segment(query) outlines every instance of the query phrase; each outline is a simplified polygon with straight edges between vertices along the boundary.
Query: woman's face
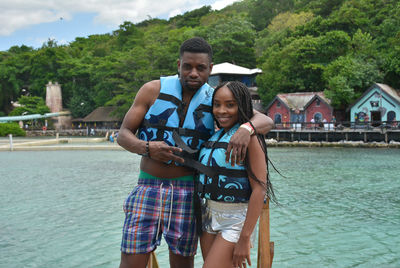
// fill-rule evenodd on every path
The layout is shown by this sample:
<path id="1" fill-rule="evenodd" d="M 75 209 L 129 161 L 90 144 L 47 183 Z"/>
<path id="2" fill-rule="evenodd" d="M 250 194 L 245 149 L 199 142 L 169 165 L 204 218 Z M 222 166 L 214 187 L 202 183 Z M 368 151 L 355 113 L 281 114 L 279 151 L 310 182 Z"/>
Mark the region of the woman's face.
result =
<path id="1" fill-rule="evenodd" d="M 238 105 L 235 99 L 233 94 L 227 86 L 224 86 L 216 92 L 214 96 L 213 109 L 213 113 L 215 118 L 219 124 L 222 129 L 223 127 L 226 131 L 228 130 L 237 123 L 238 119 Z"/>

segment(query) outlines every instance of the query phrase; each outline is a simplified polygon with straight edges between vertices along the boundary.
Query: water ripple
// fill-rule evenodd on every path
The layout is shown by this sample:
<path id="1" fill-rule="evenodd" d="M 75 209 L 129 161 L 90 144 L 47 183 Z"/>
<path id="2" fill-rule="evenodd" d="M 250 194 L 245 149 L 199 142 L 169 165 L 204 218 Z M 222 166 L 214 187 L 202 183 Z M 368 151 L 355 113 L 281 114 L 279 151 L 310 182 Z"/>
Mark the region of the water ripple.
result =
<path id="1" fill-rule="evenodd" d="M 400 165 L 400 150 L 333 148 L 271 148 L 268 154 L 285 178 L 281 177 L 271 169 L 271 176 L 280 205 L 271 204 L 271 240 L 275 242 L 274 267 L 400 267 L 400 185 L 398 169 Z M 55 151 L 51 152 L 0 152 L 0 263 L 1 267 L 117 267 L 120 259 L 119 249 L 123 219 L 122 203 L 135 184 L 139 166 L 139 157 L 123 151 L 100 152 L 96 151 Z M 161 267 L 168 267 L 168 249 L 164 242 L 156 251 Z M 195 267 L 201 267 L 202 261 L 199 253 L 195 259 Z M 252 252 L 252 260 L 256 264 L 256 247 Z"/>

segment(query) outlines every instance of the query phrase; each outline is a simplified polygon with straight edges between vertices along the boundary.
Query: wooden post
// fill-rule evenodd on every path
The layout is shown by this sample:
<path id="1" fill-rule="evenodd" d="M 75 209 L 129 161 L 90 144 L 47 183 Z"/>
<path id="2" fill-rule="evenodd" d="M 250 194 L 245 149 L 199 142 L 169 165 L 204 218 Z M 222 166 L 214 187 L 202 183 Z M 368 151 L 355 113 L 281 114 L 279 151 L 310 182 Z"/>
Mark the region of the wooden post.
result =
<path id="1" fill-rule="evenodd" d="M 364 141 L 366 144 L 367 140 L 367 132 L 364 132 Z"/>
<path id="2" fill-rule="evenodd" d="M 269 200 L 264 204 L 260 217 L 259 222 L 258 250 L 257 263 L 257 268 L 271 268 L 272 264 L 274 252 L 274 243 L 270 241 L 269 208 Z"/>
<path id="3" fill-rule="evenodd" d="M 147 268 L 159 268 L 159 265 L 154 251 L 152 252 L 151 252 L 149 260 L 147 266 Z"/>
<path id="4" fill-rule="evenodd" d="M 9 134 L 10 149 L 10 151 L 13 151 L 13 141 L 12 134 Z"/>

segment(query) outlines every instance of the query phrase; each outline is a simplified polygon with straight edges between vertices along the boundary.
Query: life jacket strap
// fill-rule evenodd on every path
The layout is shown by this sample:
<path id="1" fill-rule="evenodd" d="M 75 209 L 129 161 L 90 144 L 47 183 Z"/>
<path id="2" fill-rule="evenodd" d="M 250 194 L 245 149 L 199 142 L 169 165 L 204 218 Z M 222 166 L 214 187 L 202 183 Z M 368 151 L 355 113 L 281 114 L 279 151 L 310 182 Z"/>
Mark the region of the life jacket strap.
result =
<path id="1" fill-rule="evenodd" d="M 226 150 L 228 146 L 228 143 L 226 142 L 211 141 L 207 141 L 202 144 L 202 147 L 207 148 L 213 148 L 218 149 L 216 148 L 221 148 Z"/>
<path id="2" fill-rule="evenodd" d="M 158 99 L 166 101 L 170 101 L 171 102 L 177 106 L 179 107 L 182 106 L 182 101 L 178 98 L 172 95 L 164 93 L 160 93 L 158 97 Z"/>
<path id="3" fill-rule="evenodd" d="M 204 140 L 207 140 L 210 136 L 210 134 L 205 132 L 201 132 L 196 130 L 184 128 L 172 127 L 167 126 L 160 124 L 152 124 L 147 121 L 143 121 L 142 126 L 149 128 L 154 128 L 163 131 L 176 131 L 179 135 L 183 136 L 192 137 Z"/>
<path id="4" fill-rule="evenodd" d="M 209 177 L 214 178 L 218 178 L 219 175 L 223 175 L 229 177 L 247 177 L 247 171 L 245 170 L 227 169 L 229 168 L 214 166 L 207 166 L 198 161 L 196 157 L 187 157 L 183 154 L 179 155 L 184 158 L 185 161 L 184 165 L 193 168 Z M 195 150 L 186 145 L 177 132 L 173 132 L 173 138 L 177 146 L 182 149 L 185 154 L 192 156 L 197 156 L 198 150 Z"/>
<path id="5" fill-rule="evenodd" d="M 184 119 L 183 116 L 184 103 L 178 98 L 172 95 L 164 93 L 160 93 L 158 97 L 158 99 L 171 102 L 177 106 L 177 110 L 179 115 L 180 115 L 180 120 Z M 212 113 L 212 108 L 210 105 L 200 104 L 195 110 L 194 112 L 194 116 L 198 119 L 202 118 L 204 112 Z"/>
<path id="6" fill-rule="evenodd" d="M 184 110 L 184 103 L 178 98 L 172 95 L 164 93 L 160 93 L 158 97 L 157 97 L 158 99 L 171 102 L 177 106 L 177 110 L 180 121 L 183 121 L 184 119 L 183 108 Z"/>
<path id="7" fill-rule="evenodd" d="M 247 189 L 225 188 L 216 187 L 216 186 L 212 184 L 208 184 L 204 185 L 199 182 L 197 187 L 198 191 L 198 192 L 203 199 L 206 193 L 210 194 L 210 199 L 216 201 L 222 201 L 224 200 L 219 200 L 218 197 L 223 196 L 234 196 L 236 200 L 237 199 L 240 199 L 249 200 L 249 199 L 251 195 L 251 190 Z"/>
<path id="8" fill-rule="evenodd" d="M 195 109 L 194 114 L 195 115 L 197 119 L 199 119 L 203 117 L 203 113 L 206 112 L 210 113 L 211 115 L 212 113 L 212 107 L 208 105 L 202 104 L 201 104 Z"/>

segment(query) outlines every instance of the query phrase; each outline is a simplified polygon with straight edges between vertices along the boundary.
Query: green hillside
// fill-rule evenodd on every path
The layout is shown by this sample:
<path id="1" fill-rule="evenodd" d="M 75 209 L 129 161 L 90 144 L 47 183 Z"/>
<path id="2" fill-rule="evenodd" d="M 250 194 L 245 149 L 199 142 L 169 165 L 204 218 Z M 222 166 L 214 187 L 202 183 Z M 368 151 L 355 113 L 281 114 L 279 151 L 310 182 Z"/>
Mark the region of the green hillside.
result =
<path id="1" fill-rule="evenodd" d="M 62 86 L 64 107 L 69 108 L 75 117 L 83 117 L 98 106 L 111 105 L 119 106 L 119 114 L 124 114 L 130 106 L 139 88 L 146 82 L 167 75 L 176 74 L 179 44 L 192 36 L 202 36 L 214 47 L 214 63 L 229 62 L 251 68 L 259 67 L 264 71 L 258 78 L 259 92 L 265 105 L 278 93 L 306 91 L 324 91 L 332 100 L 335 108 L 343 108 L 350 104 L 375 81 L 400 89 L 400 1 L 390 0 L 244 0 L 217 12 L 206 6 L 166 20 L 151 19 L 135 24 L 126 21 L 111 33 L 77 38 L 68 45 L 59 45 L 51 39 L 39 49 L 23 46 L 15 46 L 6 51 L 0 52 L 0 114 L 8 114 L 11 110 L 11 101 L 16 101 L 21 95 L 23 89 L 27 89 L 32 96 L 45 97 L 45 85 L 50 81 L 58 81 Z"/>

